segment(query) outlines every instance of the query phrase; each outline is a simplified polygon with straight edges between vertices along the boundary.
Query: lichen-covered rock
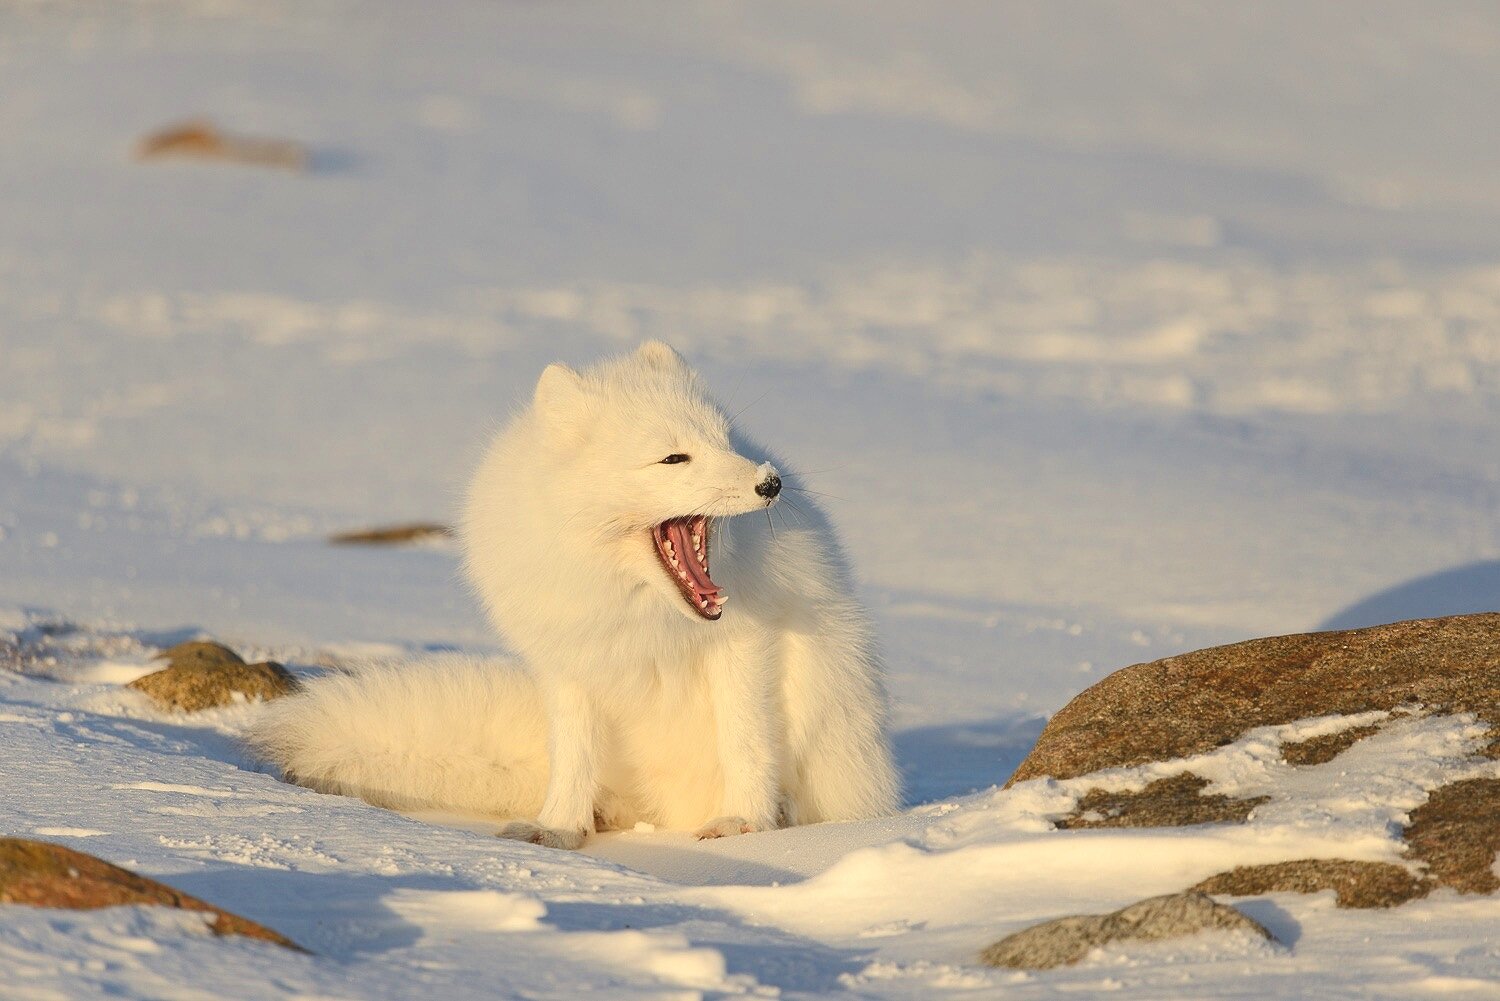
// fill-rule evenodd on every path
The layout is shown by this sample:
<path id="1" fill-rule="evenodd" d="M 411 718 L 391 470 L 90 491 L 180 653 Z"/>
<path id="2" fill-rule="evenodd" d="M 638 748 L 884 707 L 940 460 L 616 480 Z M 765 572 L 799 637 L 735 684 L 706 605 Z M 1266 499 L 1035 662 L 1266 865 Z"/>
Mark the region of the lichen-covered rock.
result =
<path id="1" fill-rule="evenodd" d="M 248 664 L 228 647 L 210 641 L 195 641 L 177 645 L 157 655 L 157 659 L 167 659 L 167 668 L 134 680 L 128 686 L 148 695 L 162 708 L 186 712 L 194 712 L 243 700 L 267 701 L 290 693 L 298 687 L 297 679 L 281 665 L 274 662 Z"/>
<path id="2" fill-rule="evenodd" d="M 1281 750 L 1283 760 L 1292 765 L 1304 766 L 1328 763 L 1361 740 L 1378 732 L 1380 726 L 1368 725 L 1354 727 L 1334 733 L 1282 745 Z"/>
<path id="3" fill-rule="evenodd" d="M 339 545 L 403 545 L 450 538 L 454 532 L 449 526 L 437 523 L 417 522 L 376 527 L 340 533 L 330 536 L 329 542 Z"/>
<path id="4" fill-rule="evenodd" d="M 1250 896 L 1276 892 L 1312 893 L 1329 890 L 1335 891 L 1337 906 L 1344 908 L 1388 908 L 1426 895 L 1434 885 L 1402 866 L 1390 863 L 1333 859 L 1301 859 L 1271 864 L 1244 866 L 1210 877 L 1190 888 L 1204 893 L 1237 896 Z"/>
<path id="5" fill-rule="evenodd" d="M 1139 791 L 1113 792 L 1094 788 L 1080 798 L 1073 813 L 1054 824 L 1061 829 L 1108 827 L 1150 827 L 1185 826 L 1209 823 L 1243 823 L 1255 806 L 1265 801 L 1266 797 L 1239 799 L 1217 794 L 1203 795 L 1202 790 L 1209 784 L 1207 780 L 1188 772 L 1152 782 Z"/>
<path id="6" fill-rule="evenodd" d="M 1093 948 L 1124 940 L 1159 940 L 1189 936 L 1206 931 L 1238 932 L 1270 940 L 1272 935 L 1258 923 L 1230 907 L 1217 903 L 1201 892 L 1191 891 L 1149 898 L 1109 914 L 1072 916 L 1055 919 L 1013 934 L 987 947 L 979 957 L 986 965 L 1024 969 L 1046 969 L 1078 962 Z"/>
<path id="7" fill-rule="evenodd" d="M 152 659 L 166 661 L 170 665 L 198 666 L 213 667 L 235 665 L 242 665 L 246 663 L 234 650 L 218 642 L 203 640 L 180 643 L 155 654 Z"/>
<path id="8" fill-rule="evenodd" d="M 1244 896 L 1275 892 L 1315 892 L 1333 889 L 1340 908 L 1389 908 L 1426 895 L 1442 885 L 1464 893 L 1492 893 L 1500 889 L 1494 866 L 1500 847 L 1500 778 L 1475 778 L 1454 782 L 1431 791 L 1426 802 L 1412 811 L 1402 835 L 1409 857 L 1419 865 L 1420 875 L 1398 864 L 1332 859 L 1304 859 L 1273 864 L 1237 867 L 1196 884 L 1192 889 L 1208 893 Z"/>
<path id="9" fill-rule="evenodd" d="M 57 844 L 14 838 L 0 838 L 0 904 L 15 904 L 49 908 L 82 909 L 138 905 L 162 906 L 205 913 L 209 929 L 216 935 L 237 935 L 263 940 L 302 952 L 301 947 L 277 932 L 156 881 L 121 868 L 90 855 Z"/>
<path id="10" fill-rule="evenodd" d="M 281 168 L 296 171 L 306 170 L 309 160 L 308 151 L 301 144 L 286 140 L 242 136 L 225 133 L 211 122 L 204 120 L 192 120 L 173 125 L 145 137 L 136 147 L 136 157 L 142 161 L 164 158 L 186 158 L 202 160 L 216 160 L 247 165 Z"/>
<path id="11" fill-rule="evenodd" d="M 1305 634 L 1259 639 L 1180 655 L 1120 669 L 1079 695 L 1053 717 L 1008 784 L 1039 777 L 1072 778 L 1102 769 L 1173 759 L 1203 753 L 1234 740 L 1250 729 L 1328 715 L 1390 710 L 1416 703 L 1429 712 L 1470 712 L 1500 728 L 1500 612 L 1403 622 L 1351 631 Z"/>
<path id="12" fill-rule="evenodd" d="M 1454 888 L 1462 893 L 1494 893 L 1500 886 L 1493 868 L 1500 848 L 1500 778 L 1474 778 L 1451 783 L 1433 791 L 1426 802 L 1412 811 L 1409 823 L 1403 834 L 1413 858 L 1426 864 L 1429 877 L 1436 883 Z"/>
<path id="13" fill-rule="evenodd" d="M 1287 724 L 1322 716 L 1380 712 L 1395 716 L 1472 714 L 1489 727 L 1489 743 L 1472 762 L 1491 771 L 1484 759 L 1500 755 L 1500 614 L 1488 613 L 1398 623 L 1350 631 L 1275 637 L 1194 652 L 1119 670 L 1077 697 L 1052 719 L 1010 783 L 1047 775 L 1068 780 L 1104 769 L 1178 760 L 1228 744 L 1257 727 Z M 1428 800 L 1411 811 L 1401 835 L 1412 866 L 1339 859 L 1297 859 L 1235 868 L 1197 884 L 1196 890 L 1236 895 L 1333 890 L 1343 907 L 1391 907 L 1445 886 L 1468 894 L 1500 891 L 1494 865 L 1500 846 L 1500 779 L 1491 775 L 1458 781 L 1430 790 Z M 1207 822 L 1246 822 L 1262 800 L 1202 794 L 1208 783 L 1188 770 L 1129 792 L 1087 789 L 1071 813 L 1057 822 L 1058 828 L 1135 826 L 1172 827 Z M 1376 722 L 1280 746 L 1282 760 L 1298 769 L 1327 765 L 1390 723 Z"/>

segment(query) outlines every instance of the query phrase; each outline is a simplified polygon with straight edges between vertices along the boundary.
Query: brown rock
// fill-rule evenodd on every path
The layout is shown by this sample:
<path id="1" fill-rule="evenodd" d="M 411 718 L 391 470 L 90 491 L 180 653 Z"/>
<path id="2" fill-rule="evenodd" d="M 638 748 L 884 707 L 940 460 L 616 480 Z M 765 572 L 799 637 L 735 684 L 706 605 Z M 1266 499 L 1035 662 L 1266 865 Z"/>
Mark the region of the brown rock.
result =
<path id="1" fill-rule="evenodd" d="M 298 681 L 283 666 L 274 662 L 247 664 L 235 652 L 218 643 L 197 641 L 177 645 L 157 655 L 157 659 L 169 660 L 166 668 L 135 680 L 127 686 L 147 694 L 162 708 L 190 712 L 231 704 L 239 698 L 266 701 L 288 694 L 298 688 Z"/>
<path id="2" fill-rule="evenodd" d="M 1265 940 L 1272 938 L 1266 928 L 1232 908 L 1215 902 L 1201 892 L 1190 891 L 1145 899 L 1113 913 L 1059 918 L 1018 932 L 996 942 L 981 952 L 981 962 L 993 966 L 1027 969 L 1045 969 L 1071 964 L 1083 959 L 1092 948 L 1123 940 L 1158 940 L 1188 936 L 1210 930 L 1247 932 Z"/>
<path id="3" fill-rule="evenodd" d="M 1430 711 L 1472 712 L 1492 724 L 1500 725 L 1500 613 L 1488 613 L 1404 622 L 1363 629 L 1260 639 L 1199 651 L 1119 670 L 1082 693 L 1051 719 L 1035 747 L 1007 784 L 1043 776 L 1071 778 L 1104 768 L 1133 765 L 1203 753 L 1236 739 L 1248 729 L 1331 714 L 1350 714 L 1420 703 Z"/>
<path id="4" fill-rule="evenodd" d="M 1425 895 L 1437 886 L 1448 886 L 1462 893 L 1494 893 L 1500 886 L 1493 867 L 1500 848 L 1500 778 L 1475 778 L 1452 783 L 1432 791 L 1426 803 L 1413 810 L 1403 834 L 1411 858 L 1426 865 L 1426 877 L 1418 877 L 1399 865 L 1341 860 L 1301 860 L 1270 865 L 1240 867 L 1197 884 L 1193 889 L 1209 893 L 1248 895 L 1279 891 L 1308 892 L 1335 889 L 1339 907 L 1390 907 Z"/>
<path id="5" fill-rule="evenodd" d="M 144 160 L 172 157 L 217 160 L 248 165 L 274 167 L 298 171 L 305 169 L 308 162 L 308 151 L 300 144 L 291 141 L 239 136 L 223 133 L 211 121 L 195 120 L 178 124 L 149 135 L 137 145 L 136 158 Z"/>
<path id="6" fill-rule="evenodd" d="M 1500 778 L 1477 778 L 1452 783 L 1434 790 L 1425 804 L 1412 811 L 1404 836 L 1411 856 L 1427 865 L 1430 878 L 1440 884 L 1452 887 L 1462 893 L 1491 893 L 1500 888 L 1493 866 L 1500 848 Z"/>
<path id="7" fill-rule="evenodd" d="M 1284 744 L 1281 749 L 1283 760 L 1292 765 L 1307 766 L 1328 763 L 1360 740 L 1379 732 L 1380 726 L 1371 725 L 1351 728 L 1346 730 L 1294 743 Z"/>
<path id="8" fill-rule="evenodd" d="M 1237 799 L 1222 795 L 1202 795 L 1200 791 L 1209 784 L 1207 780 L 1188 772 L 1169 778 L 1158 780 L 1135 792 L 1109 792 L 1096 787 L 1081 797 L 1073 814 L 1056 822 L 1056 827 L 1065 829 L 1109 827 L 1146 827 L 1179 826 L 1220 822 L 1243 823 L 1254 808 L 1267 798 Z"/>
<path id="9" fill-rule="evenodd" d="M 1305 859 L 1265 865 L 1242 866 L 1208 878 L 1190 889 L 1204 893 L 1237 896 L 1251 896 L 1274 892 L 1312 893 L 1327 890 L 1335 890 L 1337 906 L 1343 908 L 1388 908 L 1426 895 L 1432 888 L 1432 883 L 1395 864 L 1337 859 Z"/>
<path id="10" fill-rule="evenodd" d="M 11 838 L 0 838 L 0 903 L 71 909 L 92 909 L 115 906 L 152 905 L 202 912 L 209 916 L 208 926 L 215 935 L 240 935 L 270 942 L 299 951 L 306 951 L 277 932 L 163 884 L 58 844 Z"/>
<path id="11" fill-rule="evenodd" d="M 171 664 L 198 665 L 209 667 L 241 665 L 246 663 L 234 650 L 222 644 L 212 641 L 187 641 L 161 651 L 154 655 L 152 659 L 167 661 Z"/>
<path id="12" fill-rule="evenodd" d="M 378 527 L 335 534 L 328 539 L 331 543 L 341 545 L 396 545 L 449 537 L 453 534 L 451 527 L 441 524 L 420 522 Z"/>

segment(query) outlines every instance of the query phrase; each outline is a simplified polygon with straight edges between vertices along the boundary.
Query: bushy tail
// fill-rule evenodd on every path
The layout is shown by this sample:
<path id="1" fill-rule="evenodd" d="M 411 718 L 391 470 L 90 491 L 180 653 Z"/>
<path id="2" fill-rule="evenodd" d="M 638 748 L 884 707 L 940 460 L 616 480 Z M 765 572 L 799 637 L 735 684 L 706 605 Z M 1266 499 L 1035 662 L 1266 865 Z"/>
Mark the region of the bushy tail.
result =
<path id="1" fill-rule="evenodd" d="M 253 751 L 282 771 L 287 780 L 325 792 L 354 796 L 393 809 L 445 809 L 510 818 L 533 818 L 542 806 L 548 771 L 544 715 L 534 683 L 515 663 L 446 655 L 416 664 L 386 665 L 313 679 L 299 693 L 267 704 L 246 737 Z"/>

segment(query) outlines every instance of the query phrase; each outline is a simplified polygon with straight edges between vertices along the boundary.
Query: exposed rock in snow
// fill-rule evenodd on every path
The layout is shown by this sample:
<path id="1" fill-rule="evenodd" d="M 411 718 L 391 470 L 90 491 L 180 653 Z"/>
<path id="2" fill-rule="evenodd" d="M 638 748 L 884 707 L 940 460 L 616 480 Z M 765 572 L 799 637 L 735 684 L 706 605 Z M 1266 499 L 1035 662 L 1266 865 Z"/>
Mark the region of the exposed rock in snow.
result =
<path id="1" fill-rule="evenodd" d="M 1232 741 L 1252 728 L 1332 714 L 1351 714 L 1419 705 L 1427 712 L 1472 713 L 1492 724 L 1500 723 L 1500 614 L 1487 613 L 1402 622 L 1351 631 L 1304 634 L 1260 639 L 1208 649 L 1125 668 L 1086 690 L 1052 718 L 1031 754 L 1023 762 L 1008 784 L 1042 776 L 1069 778 L 1108 768 L 1205 753 Z"/>
<path id="2" fill-rule="evenodd" d="M 328 538 L 331 543 L 342 545 L 394 545 L 446 540 L 453 535 L 451 526 L 432 522 L 411 522 L 336 533 Z"/>
<path id="3" fill-rule="evenodd" d="M 1327 763 L 1362 739 L 1379 731 L 1379 725 L 1368 725 L 1351 728 L 1293 743 L 1284 744 L 1281 749 L 1283 760 L 1292 765 L 1314 765 Z"/>
<path id="4" fill-rule="evenodd" d="M 1456 781 L 1434 790 L 1425 803 L 1411 811 L 1411 822 L 1402 832 L 1409 856 L 1423 867 L 1423 873 L 1399 864 L 1338 859 L 1305 859 L 1265 865 L 1241 866 L 1199 882 L 1192 889 L 1208 893 L 1248 896 L 1274 892 L 1312 893 L 1332 889 L 1341 908 L 1377 908 L 1392 907 L 1423 896 L 1444 885 L 1463 893 L 1491 893 L 1500 888 L 1494 869 L 1500 845 L 1500 779 L 1482 777 Z"/>
<path id="5" fill-rule="evenodd" d="M 1122 940 L 1158 940 L 1184 937 L 1206 931 L 1223 931 L 1255 935 L 1269 940 L 1272 936 L 1263 926 L 1228 906 L 1217 903 L 1201 892 L 1189 891 L 1146 899 L 1109 914 L 1073 916 L 1055 919 L 1008 936 L 983 950 L 981 958 L 987 965 L 1031 969 L 1047 969 L 1080 961 L 1095 947 Z"/>
<path id="6" fill-rule="evenodd" d="M 167 127 L 144 138 L 137 146 L 136 157 L 141 160 L 168 158 L 185 158 L 222 161 L 244 165 L 280 168 L 295 171 L 302 171 L 308 166 L 309 153 L 301 144 L 286 140 L 241 136 L 225 133 L 209 121 L 194 120 Z"/>
<path id="7" fill-rule="evenodd" d="M 158 654 L 156 658 L 168 660 L 168 667 L 131 681 L 128 686 L 149 695 L 161 708 L 190 712 L 231 704 L 239 700 L 270 700 L 289 693 L 298 687 L 297 679 L 281 665 L 271 661 L 248 664 L 231 649 L 215 642 L 195 641 L 180 644 Z"/>
<path id="8" fill-rule="evenodd" d="M 1097 787 L 1080 798 L 1073 814 L 1054 822 L 1061 829 L 1100 827 L 1165 827 L 1220 822 L 1244 822 L 1253 808 L 1265 801 L 1266 797 L 1240 798 L 1203 793 L 1210 781 L 1189 772 L 1158 780 L 1137 791 L 1109 791 Z"/>
<path id="9" fill-rule="evenodd" d="M 84 853 L 57 844 L 14 838 L 0 839 L 0 903 L 41 907 L 86 910 L 118 906 L 160 906 L 205 913 L 207 928 L 215 935 L 238 935 L 267 941 L 303 952 L 300 946 L 277 932 L 156 881 L 131 872 Z"/>
<path id="10" fill-rule="evenodd" d="M 1432 880 L 1465 893 L 1491 893 L 1500 888 L 1500 879 L 1495 876 L 1494 866 L 1500 846 L 1500 779 L 1481 777 L 1454 782 L 1435 790 L 1423 805 L 1411 812 L 1411 823 L 1404 833 L 1412 855 L 1426 864 Z"/>
<path id="11" fill-rule="evenodd" d="M 1338 859 L 1305 859 L 1279 863 L 1237 867 L 1196 884 L 1192 889 L 1206 893 L 1236 896 L 1254 896 L 1275 892 L 1313 893 L 1329 890 L 1335 891 L 1337 906 L 1344 908 L 1380 908 L 1394 906 L 1425 895 L 1431 890 L 1431 884 L 1399 864 Z"/>
<path id="12" fill-rule="evenodd" d="M 1333 890 L 1341 908 L 1393 907 L 1447 886 L 1464 893 L 1489 893 L 1500 887 L 1493 865 L 1500 846 L 1500 780 L 1486 759 L 1496 757 L 1495 722 L 1500 719 L 1500 615 L 1485 614 L 1432 620 L 1416 620 L 1353 631 L 1270 638 L 1210 649 L 1122 669 L 1081 695 L 1053 719 L 1011 783 L 1048 772 L 1088 789 L 1055 824 L 1058 828 L 1171 827 L 1218 822 L 1248 823 L 1264 805 L 1268 820 L 1281 809 L 1270 794 L 1254 794 L 1261 780 L 1223 768 L 1213 749 L 1261 734 L 1279 745 L 1279 765 L 1297 785 L 1326 799 L 1340 795 L 1368 798 L 1400 772 L 1399 749 L 1418 726 L 1478 721 L 1467 749 L 1452 747 L 1454 771 L 1432 771 L 1398 795 L 1405 805 L 1389 814 L 1390 829 L 1402 839 L 1403 862 L 1338 858 L 1308 858 L 1238 866 L 1197 883 L 1193 890 L 1238 895 Z M 1362 742 L 1390 749 L 1348 769 L 1323 769 Z M 1137 771 L 1143 757 L 1175 770 L 1164 777 L 1122 782 L 1120 774 Z M 1297 739 L 1277 727 L 1290 722 L 1319 728 Z M 1346 713 L 1337 729 L 1327 729 L 1315 716 Z"/>

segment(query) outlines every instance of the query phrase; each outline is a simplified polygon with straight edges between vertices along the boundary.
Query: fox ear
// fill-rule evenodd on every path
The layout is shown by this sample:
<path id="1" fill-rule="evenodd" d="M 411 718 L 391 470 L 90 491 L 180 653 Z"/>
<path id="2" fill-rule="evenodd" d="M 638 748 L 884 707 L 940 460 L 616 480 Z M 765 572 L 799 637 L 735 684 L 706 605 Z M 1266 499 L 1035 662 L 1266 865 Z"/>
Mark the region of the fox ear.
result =
<path id="1" fill-rule="evenodd" d="M 659 340 L 652 339 L 643 342 L 636 352 L 636 358 L 653 368 L 665 371 L 673 371 L 686 370 L 687 366 L 686 362 L 680 354 L 670 346 Z"/>
<path id="2" fill-rule="evenodd" d="M 555 363 L 548 366 L 540 376 L 533 396 L 533 409 L 550 429 L 559 430 L 580 426 L 585 392 L 581 377 L 575 370 L 562 363 Z"/>

